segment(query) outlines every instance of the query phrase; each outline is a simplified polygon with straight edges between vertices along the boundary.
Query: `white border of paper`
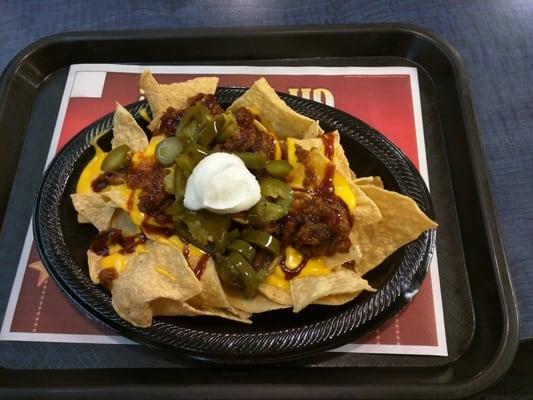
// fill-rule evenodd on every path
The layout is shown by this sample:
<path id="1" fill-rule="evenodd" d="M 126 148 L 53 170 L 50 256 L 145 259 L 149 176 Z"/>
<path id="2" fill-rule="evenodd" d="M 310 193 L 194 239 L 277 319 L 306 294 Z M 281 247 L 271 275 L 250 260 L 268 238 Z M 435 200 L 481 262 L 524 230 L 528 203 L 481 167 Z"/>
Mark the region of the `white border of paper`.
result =
<path id="1" fill-rule="evenodd" d="M 99 72 L 140 73 L 147 67 L 157 74 L 213 74 L 220 75 L 227 74 L 258 75 L 406 75 L 410 77 L 420 173 L 429 188 L 429 183 L 417 69 L 412 67 L 318 67 L 312 66 L 302 67 L 266 66 L 149 66 L 106 64 L 80 64 L 71 66 L 69 72 L 47 158 L 46 166 L 55 155 L 67 108 L 78 73 L 89 76 L 86 72 Z M 11 332 L 10 330 L 33 239 L 30 222 L 14 282 L 0 333 L 0 340 L 48 342 L 116 344 L 130 344 L 134 342 L 120 336 L 105 335 L 57 334 L 19 332 Z M 447 349 L 437 257 L 435 252 L 429 270 L 431 277 L 438 346 L 430 346 L 363 344 L 348 344 L 331 351 L 338 352 L 447 356 Z"/>

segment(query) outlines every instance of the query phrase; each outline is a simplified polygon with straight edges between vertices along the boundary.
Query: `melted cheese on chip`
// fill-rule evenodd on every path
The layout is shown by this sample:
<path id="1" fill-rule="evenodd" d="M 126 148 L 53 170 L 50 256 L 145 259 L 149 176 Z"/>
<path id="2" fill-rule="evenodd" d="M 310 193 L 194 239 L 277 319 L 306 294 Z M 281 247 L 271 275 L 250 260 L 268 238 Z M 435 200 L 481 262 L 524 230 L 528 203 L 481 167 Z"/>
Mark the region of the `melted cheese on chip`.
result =
<path id="1" fill-rule="evenodd" d="M 98 146 L 94 146 L 96 153 L 92 160 L 87 164 L 83 170 L 77 183 L 76 193 L 93 193 L 92 189 L 91 184 L 101 173 L 101 165 L 107 154 Z"/>
<path id="2" fill-rule="evenodd" d="M 119 251 L 123 248 L 119 245 L 114 245 L 110 246 L 109 251 L 110 254 L 102 258 L 99 262 L 99 264 L 102 269 L 113 268 L 119 273 L 120 273 L 126 268 L 128 259 L 126 255 L 120 254 Z M 135 247 L 134 253 L 137 254 L 145 253 L 147 251 L 145 246 L 142 244 L 140 244 Z"/>
<path id="3" fill-rule="evenodd" d="M 296 154 L 296 148 L 297 140 L 293 138 L 287 138 L 287 161 L 293 166 L 292 177 L 291 181 L 289 185 L 294 188 L 303 188 L 303 184 L 305 177 L 305 168 L 303 164 L 298 161 Z M 353 212 L 356 206 L 357 201 L 355 196 L 349 185 L 348 181 L 337 171 L 335 171 L 333 182 L 335 195 L 339 197 L 347 206 L 351 213 Z M 330 161 L 325 158 L 321 159 L 314 157 L 311 161 L 312 168 L 314 170 L 319 181 L 323 179 L 327 165 Z M 320 145 L 319 151 L 324 155 L 324 147 Z"/>
<path id="4" fill-rule="evenodd" d="M 126 267 L 127 261 L 127 257 L 119 253 L 113 253 L 101 259 L 99 263 L 102 269 L 113 268 L 119 273 L 123 271 Z"/>
<path id="5" fill-rule="evenodd" d="M 120 193 L 120 196 L 113 197 L 113 201 L 130 216 L 130 218 L 135 225 L 140 226 L 145 219 L 145 214 L 139 210 L 138 205 L 140 192 L 139 188 L 132 191 L 126 184 L 117 185 L 108 187 L 103 191 L 111 191 Z"/>
<path id="6" fill-rule="evenodd" d="M 355 208 L 357 203 L 356 198 L 347 181 L 342 175 L 337 172 L 336 171 L 333 180 L 335 195 L 342 199 L 347 206 L 351 213 Z"/>
<path id="7" fill-rule="evenodd" d="M 139 200 L 139 196 L 141 191 L 138 189 L 134 190 L 132 195 L 131 193 L 131 189 L 122 189 L 129 191 L 128 196 L 133 196 L 132 201 L 128 200 L 125 211 L 129 214 L 131 219 L 133 223 L 139 226 L 142 224 L 145 218 L 145 214 L 139 210 L 138 206 Z"/>
<path id="8" fill-rule="evenodd" d="M 172 280 L 173 281 L 177 281 L 177 277 L 164 268 L 160 266 L 155 266 L 154 269 L 155 271 L 164 276 Z"/>
<path id="9" fill-rule="evenodd" d="M 145 152 L 135 152 L 132 156 L 132 161 L 133 163 L 137 163 L 146 158 L 155 156 L 155 151 L 157 146 L 160 142 L 166 138 L 164 135 L 158 135 L 152 137 L 147 147 L 144 151 Z"/>
<path id="10" fill-rule="evenodd" d="M 332 272 L 326 267 L 325 257 L 316 257 L 308 260 L 305 266 L 297 276 L 298 278 L 303 277 L 328 275 Z M 266 283 L 287 290 L 290 288 L 290 280 L 285 279 L 285 273 L 278 264 L 271 275 L 266 279 Z M 303 256 L 298 251 L 289 245 L 285 250 L 285 266 L 291 269 L 297 268 L 303 260 Z"/>
<path id="11" fill-rule="evenodd" d="M 161 243 L 173 246 L 177 248 L 183 252 L 185 247 L 185 243 L 176 235 L 170 236 L 169 238 L 159 235 L 148 235 L 150 239 L 155 240 Z M 196 257 L 200 257 L 206 253 L 194 245 L 189 244 L 189 252 L 191 256 Z"/>
<path id="12" fill-rule="evenodd" d="M 278 140 L 274 140 L 275 149 L 274 158 L 276 160 L 281 160 L 282 156 L 281 148 Z"/>
<path id="13" fill-rule="evenodd" d="M 296 166 L 298 162 L 296 154 L 296 139 L 292 138 L 287 138 L 286 142 L 287 150 L 287 161 L 294 167 Z"/>

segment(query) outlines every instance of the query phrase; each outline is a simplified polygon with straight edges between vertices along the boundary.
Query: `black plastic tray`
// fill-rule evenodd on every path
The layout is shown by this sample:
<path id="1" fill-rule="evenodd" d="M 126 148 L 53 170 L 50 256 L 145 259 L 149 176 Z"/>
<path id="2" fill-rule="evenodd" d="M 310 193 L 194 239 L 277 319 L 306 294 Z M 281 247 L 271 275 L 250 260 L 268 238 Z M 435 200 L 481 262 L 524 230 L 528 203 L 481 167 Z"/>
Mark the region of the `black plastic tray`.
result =
<path id="1" fill-rule="evenodd" d="M 513 360 L 518 341 L 517 313 L 486 174 L 463 65 L 457 53 L 447 44 L 433 35 L 412 26 L 389 24 L 334 27 L 276 28 L 87 33 L 68 33 L 45 38 L 22 51 L 6 69 L 0 82 L 0 133 L 9 139 L 9 146 L 0 147 L 0 218 L 3 222 L 0 237 L 0 259 L 7 268 L 0 268 L 0 314 L 4 312 L 33 205 L 33 198 L 40 180 L 69 65 L 79 63 L 204 64 L 287 65 L 414 66 L 418 68 L 432 197 L 439 224 L 437 244 L 449 357 L 403 356 L 328 353 L 310 360 L 275 366 L 240 369 L 214 367 L 176 358 L 139 346 L 1 342 L 0 347 L 0 395 L 43 396 L 82 396 L 82 390 L 99 396 L 112 397 L 121 393 L 131 398 L 157 398 L 171 395 L 186 398 L 210 397 L 225 398 L 307 398 L 460 397 L 480 391 L 503 375 Z"/>

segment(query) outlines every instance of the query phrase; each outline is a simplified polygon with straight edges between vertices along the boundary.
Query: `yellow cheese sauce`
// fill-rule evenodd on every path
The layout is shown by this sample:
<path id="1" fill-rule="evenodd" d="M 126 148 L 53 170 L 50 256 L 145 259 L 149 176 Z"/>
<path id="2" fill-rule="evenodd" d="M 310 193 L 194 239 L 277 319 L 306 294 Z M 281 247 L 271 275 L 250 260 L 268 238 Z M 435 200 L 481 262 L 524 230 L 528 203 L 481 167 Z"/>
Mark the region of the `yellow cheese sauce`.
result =
<path id="1" fill-rule="evenodd" d="M 343 176 L 337 172 L 335 172 L 333 183 L 335 195 L 342 199 L 347 206 L 351 213 L 353 212 L 357 204 L 356 197 L 350 187 L 349 184 Z"/>
<path id="2" fill-rule="evenodd" d="M 147 236 L 153 240 L 155 240 L 161 243 L 173 246 L 177 248 L 183 253 L 185 249 L 185 244 L 177 235 L 169 236 L 171 237 L 166 237 L 159 235 L 153 235 L 151 234 Z M 200 257 L 206 253 L 194 245 L 188 244 L 188 249 L 190 256 L 196 257 Z"/>
<path id="3" fill-rule="evenodd" d="M 93 193 L 92 189 L 91 184 L 101 173 L 101 165 L 107 154 L 98 146 L 98 145 L 94 145 L 96 153 L 89 163 L 84 168 L 77 183 L 76 193 Z"/>
<path id="4" fill-rule="evenodd" d="M 316 257 L 308 260 L 305 266 L 298 275 L 297 278 L 303 277 L 327 275 L 331 273 L 330 269 L 326 267 L 325 257 Z M 290 290 L 290 280 L 285 279 L 285 273 L 278 264 L 272 273 L 265 281 L 266 283 L 286 290 Z M 294 269 L 298 267 L 304 258 L 297 250 L 290 246 L 285 249 L 284 258 L 285 258 L 284 262 L 286 267 L 290 269 Z"/>
<path id="5" fill-rule="evenodd" d="M 177 277 L 163 267 L 159 266 L 155 266 L 154 269 L 155 271 L 164 276 L 175 282 L 177 281 Z"/>
<path id="6" fill-rule="evenodd" d="M 296 154 L 296 139 L 292 138 L 287 138 L 286 140 L 287 154 L 287 160 L 294 168 L 298 162 Z"/>
<path id="7" fill-rule="evenodd" d="M 125 211 L 128 213 L 133 223 L 139 226 L 142 224 L 145 219 L 145 214 L 139 210 L 138 206 L 139 200 L 140 190 L 136 188 L 133 192 L 129 189 L 128 200 Z"/>
<path id="8" fill-rule="evenodd" d="M 119 274 L 125 269 L 127 265 L 128 257 L 118 252 L 123 248 L 119 245 L 115 244 L 109 247 L 109 252 L 110 254 L 102 258 L 99 262 L 101 269 L 114 268 Z M 142 244 L 140 244 L 135 247 L 134 254 L 139 254 L 144 253 L 147 251 L 145 246 Z"/>
<path id="9" fill-rule="evenodd" d="M 164 135 L 158 135 L 152 137 L 147 147 L 144 151 L 145 152 L 135 152 L 132 156 L 132 161 L 133 163 L 137 163 L 143 160 L 144 159 L 151 157 L 155 157 L 155 151 L 157 146 L 160 142 L 166 138 Z"/>
<path id="10" fill-rule="evenodd" d="M 279 140 L 274 140 L 275 149 L 274 158 L 276 160 L 281 160 L 282 158 L 282 154 L 280 145 Z"/>
<path id="11" fill-rule="evenodd" d="M 113 268 L 120 274 L 126 267 L 127 261 L 127 257 L 119 253 L 113 253 L 106 256 L 100 260 L 99 264 L 102 269 Z"/>

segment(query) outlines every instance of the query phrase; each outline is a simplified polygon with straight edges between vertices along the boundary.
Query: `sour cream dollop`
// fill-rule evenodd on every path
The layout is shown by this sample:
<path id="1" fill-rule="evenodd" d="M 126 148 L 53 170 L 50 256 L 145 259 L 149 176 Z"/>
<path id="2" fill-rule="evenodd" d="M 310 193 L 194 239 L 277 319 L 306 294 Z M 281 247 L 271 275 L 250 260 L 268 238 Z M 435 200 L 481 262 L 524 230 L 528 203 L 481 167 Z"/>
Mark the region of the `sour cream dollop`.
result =
<path id="1" fill-rule="evenodd" d="M 184 204 L 187 209 L 192 210 L 205 209 L 218 214 L 228 214 L 240 212 L 249 209 L 259 201 L 261 196 L 260 187 L 255 177 L 246 167 L 243 161 L 238 157 L 230 153 L 217 152 L 206 157 L 197 164 L 187 181 L 184 199 Z"/>

